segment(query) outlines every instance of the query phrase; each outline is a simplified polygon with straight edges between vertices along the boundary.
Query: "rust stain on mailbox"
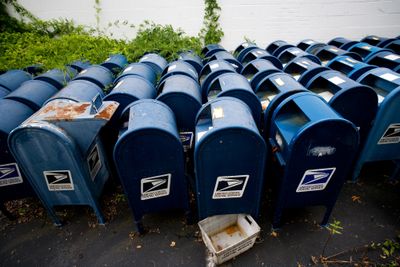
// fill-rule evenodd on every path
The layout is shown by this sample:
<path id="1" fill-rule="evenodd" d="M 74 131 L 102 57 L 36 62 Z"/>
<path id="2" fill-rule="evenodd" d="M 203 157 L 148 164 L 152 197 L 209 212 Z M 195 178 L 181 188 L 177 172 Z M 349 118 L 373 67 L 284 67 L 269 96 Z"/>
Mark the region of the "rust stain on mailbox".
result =
<path id="1" fill-rule="evenodd" d="M 114 102 L 113 102 L 109 105 L 107 106 L 95 115 L 95 118 L 109 120 L 115 112 L 119 105 L 118 103 Z"/>

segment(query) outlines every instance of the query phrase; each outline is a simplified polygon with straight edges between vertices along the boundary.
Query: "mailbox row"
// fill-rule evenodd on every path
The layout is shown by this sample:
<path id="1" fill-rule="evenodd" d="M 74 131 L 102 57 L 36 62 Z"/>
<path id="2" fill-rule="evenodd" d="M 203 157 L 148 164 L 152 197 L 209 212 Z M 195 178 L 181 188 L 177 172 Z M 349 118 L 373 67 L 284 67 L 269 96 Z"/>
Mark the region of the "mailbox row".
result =
<path id="1" fill-rule="evenodd" d="M 282 210 L 287 207 L 310 205 L 324 205 L 328 209 L 321 224 L 326 223 L 342 185 L 352 169 L 356 155 L 361 169 L 362 162 L 380 159 L 398 159 L 398 152 L 395 126 L 399 124 L 396 104 L 400 81 L 398 74 L 387 69 L 374 67 L 360 76 L 357 82 L 340 73 L 320 64 L 311 54 L 302 54 L 283 50 L 277 58 L 253 44 L 244 43 L 232 55 L 218 45 L 208 45 L 203 50 L 204 61 L 190 51 L 181 53 L 178 61 L 169 63 L 157 54 L 149 54 L 142 57 L 139 62 L 128 65 L 125 58 L 120 55 L 113 56 L 100 66 L 91 66 L 81 70 L 77 77 L 47 101 L 39 111 L 27 115 L 12 128 L 25 121 L 12 132 L 9 138 L 11 152 L 56 224 L 61 224 L 53 210 L 54 205 L 80 204 L 93 206 L 100 223 L 104 222 L 97 200 L 110 173 L 115 168 L 126 193 L 139 231 L 143 230 L 141 219 L 144 214 L 164 209 L 179 208 L 189 211 L 188 189 L 189 183 L 196 194 L 199 219 L 218 214 L 245 213 L 258 217 L 265 178 L 270 179 L 279 175 L 279 184 L 275 189 L 278 193 L 273 226 L 279 226 Z M 189 179 L 190 173 L 185 168 L 194 164 L 195 181 Z M 102 89 L 108 90 L 113 81 L 116 86 L 105 96 Z M 379 100 L 376 92 L 387 92 Z M 6 140 L 11 128 L 1 140 Z M 359 147 L 359 133 L 361 137 L 361 151 Z M 360 103 L 358 110 L 354 103 Z M 156 85 L 157 75 L 160 79 Z"/>

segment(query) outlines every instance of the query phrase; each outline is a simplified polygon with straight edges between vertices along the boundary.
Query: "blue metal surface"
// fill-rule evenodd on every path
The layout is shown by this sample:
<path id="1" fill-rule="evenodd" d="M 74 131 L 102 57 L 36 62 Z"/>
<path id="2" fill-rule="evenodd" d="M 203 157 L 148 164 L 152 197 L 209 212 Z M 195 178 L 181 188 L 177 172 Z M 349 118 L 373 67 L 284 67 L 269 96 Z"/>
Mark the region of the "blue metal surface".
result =
<path id="1" fill-rule="evenodd" d="M 318 42 L 312 39 L 305 39 L 301 41 L 297 44 L 297 47 L 303 50 L 304 51 L 306 51 L 308 48 L 318 44 L 324 44 L 319 42 Z"/>
<path id="2" fill-rule="evenodd" d="M 28 73 L 24 71 L 20 70 L 10 70 L 0 75 L 0 85 L 10 91 L 10 92 L 16 90 L 22 83 L 31 79 L 32 79 L 31 75 Z"/>
<path id="3" fill-rule="evenodd" d="M 388 68 L 394 71 L 399 73 L 400 71 L 400 56 L 392 52 L 386 51 L 382 51 L 377 53 L 376 53 L 370 57 L 365 62 L 365 63 L 382 67 Z"/>
<path id="4" fill-rule="evenodd" d="M 289 47 L 281 52 L 277 57 L 281 62 L 284 67 L 291 61 L 295 59 L 296 58 L 307 58 L 314 62 L 318 64 L 321 64 L 320 60 L 315 56 L 304 51 L 297 47 Z"/>
<path id="5" fill-rule="evenodd" d="M 174 113 L 178 130 L 185 150 L 186 151 L 192 148 L 193 142 L 193 138 L 195 127 L 195 120 L 198 112 L 202 105 L 201 89 L 198 82 L 184 75 L 176 75 L 168 77 L 158 87 L 159 96 L 156 99 L 166 104 Z"/>
<path id="6" fill-rule="evenodd" d="M 230 97 L 220 97 L 204 105 L 198 114 L 196 121 L 196 133 L 194 157 L 195 164 L 197 199 L 199 219 L 219 214 L 232 214 L 245 213 L 257 218 L 259 214 L 259 209 L 264 180 L 264 170 L 266 145 L 258 130 L 247 105 L 240 100 Z"/>
<path id="7" fill-rule="evenodd" d="M 244 55 L 249 51 L 253 49 L 259 48 L 255 43 L 249 42 L 243 42 L 235 49 L 233 53 L 234 57 L 235 57 L 241 62 Z"/>
<path id="8" fill-rule="evenodd" d="M 141 219 L 144 214 L 179 208 L 189 211 L 188 189 L 184 169 L 184 154 L 172 110 L 165 104 L 155 100 L 139 100 L 125 110 L 129 119 L 122 130 L 114 151 L 114 159 L 117 167 L 118 173 L 134 217 L 135 222 L 139 232 L 143 232 Z M 179 76 L 173 76 L 168 79 L 175 79 Z"/>
<path id="9" fill-rule="evenodd" d="M 75 76 L 77 72 L 75 69 L 69 68 L 68 69 L 64 71 L 59 69 L 53 69 L 46 72 L 38 76 L 34 77 L 34 80 L 40 80 L 48 83 L 60 90 L 62 88 Z"/>
<path id="10" fill-rule="evenodd" d="M 252 61 L 245 65 L 241 73 L 250 83 L 250 84 L 254 91 L 257 87 L 259 82 L 265 77 L 273 73 L 281 72 L 282 67 L 280 63 L 280 67 L 276 67 L 273 63 L 265 59 L 263 59 L 259 58 Z"/>
<path id="11" fill-rule="evenodd" d="M 335 46 L 344 50 L 346 50 L 355 44 L 360 43 L 357 41 L 350 40 L 342 37 L 338 37 L 331 40 L 326 44 Z"/>
<path id="12" fill-rule="evenodd" d="M 281 40 L 278 40 L 273 42 L 266 47 L 266 51 L 272 55 L 276 57 L 284 50 L 291 47 L 295 47 L 294 45 L 290 44 L 285 41 Z"/>
<path id="13" fill-rule="evenodd" d="M 192 65 L 196 70 L 198 74 L 199 74 L 203 66 L 202 59 L 192 51 L 187 51 L 183 52 L 180 52 L 178 58 L 180 60 L 182 60 Z"/>
<path id="14" fill-rule="evenodd" d="M 366 37 L 360 40 L 360 42 L 368 43 L 369 44 L 373 46 L 377 46 L 382 48 L 386 46 L 388 44 L 394 40 L 396 40 L 395 38 L 391 38 L 381 37 L 374 35 L 369 35 L 371 36 L 366 36 Z"/>
<path id="15" fill-rule="evenodd" d="M 400 160 L 400 138 L 399 134 L 400 122 L 400 111 L 399 107 L 400 95 L 400 74 L 394 72 L 385 68 L 376 68 L 362 75 L 357 81 L 374 89 L 378 96 L 378 101 L 379 105 L 375 120 L 367 138 L 365 144 L 362 148 L 357 160 L 354 170 L 353 176 L 353 180 L 357 179 L 364 163 L 368 162 L 386 160 Z"/>
<path id="16" fill-rule="evenodd" d="M 239 74 L 235 73 L 225 73 L 220 75 L 212 81 L 208 89 L 207 95 L 208 97 L 208 102 L 216 98 L 225 97 L 233 97 L 242 100 L 250 109 L 254 120 L 259 128 L 261 127 L 261 119 L 262 111 L 261 104 L 257 96 L 254 92 L 250 84 L 247 79 L 243 76 Z"/>
<path id="17" fill-rule="evenodd" d="M 55 94 L 58 93 L 58 89 L 49 83 L 39 80 L 30 80 L 25 82 L 16 90 L 12 92 L 5 97 L 7 99 L 11 99 L 15 101 L 20 102 L 26 105 L 36 112 L 38 110 L 41 108 L 45 101 Z"/>
<path id="18" fill-rule="evenodd" d="M 113 74 L 110 70 L 102 66 L 98 65 L 92 65 L 87 68 L 81 71 L 74 79 L 75 80 L 83 80 L 88 81 L 96 85 L 102 89 L 106 89 L 111 86 L 114 79 Z"/>
<path id="19" fill-rule="evenodd" d="M 33 114 L 35 112 L 24 104 L 8 99 L 0 99 L 0 114 L 7 114 L 6 116 L 2 116 L 0 123 L 0 209 L 6 214 L 8 213 L 3 205 L 5 201 L 22 198 L 34 195 L 32 188 L 25 178 L 25 177 L 11 154 L 7 143 L 7 139 L 11 131 Z"/>
<path id="20" fill-rule="evenodd" d="M 184 75 L 189 77 L 196 81 L 198 81 L 198 74 L 196 70 L 193 66 L 186 62 L 181 60 L 177 60 L 179 61 L 174 61 L 167 65 L 163 71 L 160 78 L 159 83 L 160 84 L 167 78 L 174 75 Z"/>
<path id="21" fill-rule="evenodd" d="M 275 110 L 272 116 L 272 122 L 269 134 L 269 139 L 276 162 L 277 173 L 281 173 L 274 180 L 277 185 L 277 197 L 273 221 L 273 228 L 279 227 L 282 213 L 285 208 L 290 208 L 317 205 L 326 206 L 326 212 L 321 224 L 325 225 L 328 221 L 330 215 L 345 179 L 349 172 L 358 147 L 358 133 L 356 127 L 350 122 L 344 119 L 331 108 L 318 95 L 308 92 L 293 95 L 284 100 Z"/>
<path id="22" fill-rule="evenodd" d="M 370 44 L 360 42 L 360 43 L 355 44 L 346 50 L 350 51 L 348 52 L 353 52 L 358 54 L 362 57 L 364 62 L 368 61 L 368 59 L 377 53 L 384 51 L 391 51 L 388 49 L 386 49 L 375 46 L 369 45 Z"/>
<path id="23" fill-rule="evenodd" d="M 393 52 L 399 55 L 400 53 L 400 40 L 398 39 L 395 40 L 387 44 L 384 48 L 392 50 Z"/>
<path id="24" fill-rule="evenodd" d="M 207 94 L 208 88 L 212 80 L 213 80 L 220 75 L 224 73 L 231 72 L 236 72 L 232 65 L 227 62 L 223 60 L 213 60 L 215 61 L 211 61 L 205 65 L 204 66 L 200 73 L 199 78 L 202 94 L 202 99 L 203 103 L 207 103 Z"/>
<path id="25" fill-rule="evenodd" d="M 203 60 L 204 64 L 206 64 L 211 61 L 218 60 L 224 60 L 231 64 L 233 68 L 234 68 L 236 72 L 240 72 L 241 71 L 243 67 L 241 63 L 230 53 L 227 51 L 217 51 L 210 56 L 206 58 Z"/>
<path id="26" fill-rule="evenodd" d="M 56 226 L 61 224 L 54 210 L 55 205 L 88 205 L 93 208 L 100 223 L 104 225 L 104 220 L 98 204 L 98 198 L 109 175 L 108 167 L 105 158 L 102 144 L 98 137 L 99 131 L 109 119 L 119 104 L 112 102 L 94 103 L 88 102 L 78 103 L 55 100 L 46 104 L 40 111 L 36 113 L 10 133 L 8 140 L 9 147 L 18 164 L 48 212 Z"/>
<path id="27" fill-rule="evenodd" d="M 260 48 L 256 48 L 254 49 L 253 49 L 244 54 L 242 58 L 242 64 L 245 65 L 250 62 L 256 59 L 264 59 L 269 61 L 276 67 L 280 69 L 282 69 L 282 65 L 280 61 L 275 57 L 270 54 L 265 50 Z"/>
<path id="28" fill-rule="evenodd" d="M 101 66 L 105 67 L 115 74 L 118 74 L 128 63 L 127 59 L 124 55 L 120 54 L 112 54 L 114 55 L 110 55 L 101 65 Z"/>
<path id="29" fill-rule="evenodd" d="M 2 98 L 11 92 L 6 88 L 0 85 L 0 98 Z"/>
<path id="30" fill-rule="evenodd" d="M 203 48 L 201 52 L 201 56 L 202 54 L 203 58 L 206 58 L 211 56 L 215 53 L 219 51 L 227 51 L 221 45 L 217 44 L 210 44 L 203 47 Z"/>
<path id="31" fill-rule="evenodd" d="M 363 74 L 372 69 L 377 68 L 377 66 L 372 65 L 359 61 L 356 60 L 349 56 L 338 56 L 327 63 L 326 66 L 330 68 L 338 71 L 344 74 L 350 78 L 354 80 L 356 80 Z"/>
<path id="32" fill-rule="evenodd" d="M 354 81 L 336 70 L 327 70 L 316 75 L 305 85 L 307 89 L 319 95 L 337 112 L 344 118 L 352 122 L 358 129 L 360 133 L 360 143 L 363 144 L 371 128 L 378 106 L 378 98 L 375 92 L 371 87 L 363 85 Z"/>
<path id="33" fill-rule="evenodd" d="M 349 56 L 356 60 L 361 61 L 362 61 L 362 58 L 358 54 L 341 49 L 331 45 L 324 45 L 326 46 L 322 46 L 317 49 L 312 53 L 320 59 L 322 63 L 322 65 L 325 65 L 331 60 L 338 56 Z"/>
<path id="34" fill-rule="evenodd" d="M 307 57 L 296 57 L 287 64 L 283 70 L 285 72 L 291 75 L 300 83 L 304 86 L 307 84 L 310 79 L 319 73 L 326 70 L 329 70 L 329 68 L 320 65 L 311 60 Z"/>
<path id="35" fill-rule="evenodd" d="M 132 75 L 135 75 L 140 76 L 144 78 L 154 85 L 156 84 L 157 76 L 157 75 L 153 69 L 148 65 L 144 63 L 131 63 L 133 64 L 129 64 L 115 80 L 114 82 L 115 84 L 125 77 Z"/>
<path id="36" fill-rule="evenodd" d="M 140 63 L 144 63 L 148 65 L 154 70 L 157 75 L 160 75 L 161 73 L 167 65 L 169 63 L 163 57 L 155 53 L 149 53 L 147 54 L 146 54 L 142 57 L 139 60 Z"/>
<path id="37" fill-rule="evenodd" d="M 55 95 L 46 101 L 45 105 L 46 104 L 54 100 L 61 100 L 73 102 L 89 102 L 98 95 L 102 98 L 104 97 L 104 94 L 100 87 L 93 83 L 85 80 L 75 80 L 68 83 L 66 87 L 61 90 Z"/>
<path id="38" fill-rule="evenodd" d="M 91 65 L 89 61 L 85 60 L 77 60 L 72 62 L 66 65 L 69 66 L 74 69 L 78 72 L 80 72 L 85 69 L 89 67 Z"/>

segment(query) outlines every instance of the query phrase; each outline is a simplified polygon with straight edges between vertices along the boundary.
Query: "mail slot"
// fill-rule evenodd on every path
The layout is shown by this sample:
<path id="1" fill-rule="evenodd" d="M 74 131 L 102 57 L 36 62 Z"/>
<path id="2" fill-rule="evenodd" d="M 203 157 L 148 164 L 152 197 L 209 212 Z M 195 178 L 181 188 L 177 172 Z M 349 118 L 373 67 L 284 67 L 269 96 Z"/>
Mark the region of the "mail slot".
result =
<path id="1" fill-rule="evenodd" d="M 207 58 L 211 56 L 215 53 L 219 51 L 227 51 L 221 45 L 217 44 L 208 44 L 202 49 L 201 54 L 204 57 L 202 58 Z"/>
<path id="2" fill-rule="evenodd" d="M 207 63 L 200 72 L 199 79 L 201 87 L 202 95 L 202 99 L 203 103 L 207 103 L 207 94 L 208 88 L 210 84 L 215 78 L 224 73 L 231 72 L 235 73 L 236 72 L 232 65 L 227 62 L 223 60 L 215 60 Z"/>
<path id="3" fill-rule="evenodd" d="M 364 163 L 368 162 L 388 160 L 393 160 L 398 161 L 400 158 L 400 111 L 399 107 L 400 95 L 400 74 L 394 72 L 386 68 L 377 68 L 367 72 L 360 77 L 357 81 L 374 89 L 378 96 L 378 101 L 379 105 L 375 119 L 367 138 L 365 144 L 362 148 L 355 166 L 353 176 L 353 180 L 357 179 Z"/>
<path id="4" fill-rule="evenodd" d="M 160 75 L 168 63 L 163 57 L 155 53 L 154 53 L 145 54 L 145 55 L 139 59 L 139 62 L 144 63 L 148 65 L 154 70 L 157 75 Z"/>
<path id="5" fill-rule="evenodd" d="M 185 151 L 189 151 L 193 145 L 193 139 L 195 127 L 195 120 L 198 112 L 202 105 L 201 89 L 197 81 L 185 75 L 176 75 L 166 78 L 158 87 L 159 96 L 156 99 L 166 104 L 173 112 L 175 116 L 177 126 L 182 143 Z"/>
<path id="6" fill-rule="evenodd" d="M 372 88 L 356 82 L 339 72 L 334 70 L 327 70 L 315 75 L 305 86 L 311 91 L 319 95 L 337 112 L 344 118 L 352 122 L 358 129 L 360 133 L 360 143 L 362 144 L 370 130 L 377 111 L 378 103 L 378 99 L 376 94 Z"/>
<path id="7" fill-rule="evenodd" d="M 110 55 L 101 65 L 101 66 L 105 67 L 115 74 L 118 74 L 128 63 L 127 59 L 124 55 L 120 54 L 112 54 L 114 55 Z"/>
<path id="8" fill-rule="evenodd" d="M 32 109 L 22 103 L 9 99 L 0 99 L 0 114 L 6 114 L 0 121 L 0 210 L 11 219 L 11 215 L 4 206 L 4 202 L 7 201 L 26 197 L 34 195 L 34 192 L 16 162 L 14 158 L 11 154 L 7 143 L 7 139 L 11 131 L 28 118 L 35 112 Z"/>
<path id="9" fill-rule="evenodd" d="M 297 44 L 298 49 L 299 48 L 302 49 L 302 50 L 312 54 L 314 54 L 310 51 L 314 51 L 316 49 L 317 49 L 322 46 L 326 45 L 326 44 L 318 42 L 312 39 L 305 39 L 301 41 Z"/>
<path id="10" fill-rule="evenodd" d="M 290 44 L 285 41 L 281 40 L 278 40 L 273 42 L 266 47 L 266 51 L 272 55 L 276 57 L 283 51 L 288 48 L 292 47 L 296 47 L 294 45 Z"/>
<path id="11" fill-rule="evenodd" d="M 297 47 L 289 47 L 281 52 L 277 57 L 281 62 L 284 67 L 291 61 L 295 59 L 296 58 L 307 58 L 312 61 L 318 64 L 321 64 L 320 60 L 315 56 L 304 51 Z"/>
<path id="12" fill-rule="evenodd" d="M 282 67 L 281 64 L 277 66 L 272 63 L 271 61 L 264 59 L 259 58 L 252 61 L 245 65 L 241 73 L 245 78 L 249 81 L 252 88 L 255 89 L 257 88 L 259 82 L 265 77 L 273 73 L 281 72 Z"/>
<path id="13" fill-rule="evenodd" d="M 341 117 L 318 96 L 310 92 L 306 92 L 293 95 L 284 100 L 275 110 L 272 116 L 272 122 L 269 134 L 269 139 L 276 162 L 276 173 L 280 173 L 274 180 L 276 185 L 277 195 L 273 220 L 273 227 L 277 229 L 280 225 L 282 212 L 286 208 L 294 208 L 306 206 L 326 206 L 326 212 L 321 224 L 326 225 L 341 189 L 349 172 L 358 148 L 358 133 L 354 124 Z"/>
<path id="14" fill-rule="evenodd" d="M 91 66 L 81 71 L 74 79 L 75 80 L 84 80 L 93 83 L 98 86 L 103 90 L 107 89 L 111 86 L 114 79 L 113 74 L 110 70 L 102 66 L 98 65 L 91 65 Z"/>
<path id="15" fill-rule="evenodd" d="M 47 100 L 52 96 L 58 93 L 58 89 L 51 84 L 44 81 L 38 80 L 28 80 L 21 85 L 18 89 L 12 92 L 5 97 L 7 99 L 11 99 L 15 101 L 20 102 L 26 105 L 35 111 L 39 110 L 45 102 Z"/>
<path id="16" fill-rule="evenodd" d="M 369 45 L 370 44 L 360 42 L 360 43 L 355 44 L 346 50 L 350 51 L 348 52 L 353 52 L 358 54 L 359 55 L 363 58 L 363 61 L 366 61 L 371 57 L 377 53 L 384 51 L 387 51 L 392 52 L 388 49 L 386 49 L 375 46 Z"/>
<path id="17" fill-rule="evenodd" d="M 244 55 L 248 52 L 253 49 L 259 48 L 255 43 L 249 42 L 242 42 L 234 51 L 233 56 L 237 58 L 241 63 L 242 61 L 242 59 Z"/>
<path id="18" fill-rule="evenodd" d="M 16 161 L 44 205 L 55 225 L 62 225 L 54 210 L 54 206 L 63 205 L 87 205 L 93 208 L 100 224 L 104 224 L 104 219 L 99 207 L 98 200 L 109 175 L 108 166 L 104 156 L 103 147 L 98 137 L 98 132 L 110 118 L 118 106 L 115 102 L 102 102 L 99 97 L 93 102 L 68 102 L 61 100 L 54 100 L 48 103 L 41 109 L 11 132 L 8 139 L 9 148 Z"/>
<path id="19" fill-rule="evenodd" d="M 44 72 L 44 69 L 42 64 L 34 64 L 27 66 L 24 68 L 23 67 L 23 71 L 27 72 L 32 75 L 35 76 L 36 76 Z"/>
<path id="20" fill-rule="evenodd" d="M 328 45 L 332 45 L 342 49 L 345 50 L 349 50 L 347 49 L 356 44 L 360 42 L 351 40 L 341 37 L 337 37 L 328 42 Z"/>
<path id="21" fill-rule="evenodd" d="M 331 60 L 338 56 L 349 56 L 356 60 L 361 61 L 362 61 L 362 58 L 358 54 L 341 49 L 331 45 L 326 45 L 321 47 L 320 47 L 313 52 L 314 55 L 318 57 L 321 61 L 323 66 L 324 65 L 325 65 Z"/>
<path id="22" fill-rule="evenodd" d="M 129 76 L 134 75 L 140 76 L 147 80 L 154 85 L 156 84 L 157 76 L 153 69 L 148 65 L 144 63 L 132 63 L 127 66 L 115 80 L 114 83 L 118 83 L 119 81 L 125 77 Z"/>
<path id="23" fill-rule="evenodd" d="M 356 60 L 352 57 L 348 56 L 338 56 L 327 63 L 326 66 L 330 68 L 338 71 L 341 72 L 350 78 L 354 80 L 355 80 L 363 74 L 368 71 L 372 69 L 377 68 L 377 66 L 372 65 Z"/>
<path id="24" fill-rule="evenodd" d="M 114 150 L 114 157 L 120 179 L 132 211 L 135 223 L 139 232 L 143 232 L 142 218 L 144 214 L 152 213 L 166 210 L 177 209 L 189 210 L 188 189 L 187 182 L 184 173 L 184 153 L 172 110 L 162 102 L 154 100 L 139 100 L 126 108 L 124 117 L 127 118 Z M 167 79 L 175 79 L 180 76 L 173 76 Z"/>
<path id="25" fill-rule="evenodd" d="M 384 48 L 392 50 L 392 51 L 398 55 L 400 54 L 400 40 L 398 39 L 395 40 L 387 44 Z"/>
<path id="26" fill-rule="evenodd" d="M 35 77 L 34 80 L 40 80 L 48 83 L 60 90 L 62 88 L 73 78 L 76 76 L 77 72 L 75 69 L 68 67 L 65 71 L 58 69 L 53 69 L 46 72 L 40 75 Z"/>
<path id="27" fill-rule="evenodd" d="M 240 72 L 241 71 L 243 67 L 242 65 L 233 55 L 226 51 L 217 51 L 212 55 L 206 58 L 205 57 L 204 63 L 206 64 L 211 61 L 216 60 L 224 60 L 230 63 L 234 69 L 238 72 Z"/>
<path id="28" fill-rule="evenodd" d="M 203 66 L 203 63 L 201 58 L 192 51 L 187 51 L 179 53 L 178 59 L 181 60 L 182 60 L 192 65 L 196 70 L 198 74 L 199 74 Z"/>
<path id="29" fill-rule="evenodd" d="M 74 61 L 66 65 L 74 69 L 78 72 L 80 72 L 85 69 L 89 67 L 91 65 L 89 61 L 83 60 L 84 61 L 80 60 L 75 60 L 77 61 Z"/>
<path id="30" fill-rule="evenodd" d="M 174 75 L 184 75 L 189 77 L 196 81 L 198 80 L 198 74 L 196 70 L 193 66 L 186 62 L 181 60 L 176 61 L 172 62 L 163 70 L 159 83 L 160 84 L 161 83 L 167 78 Z"/>
<path id="31" fill-rule="evenodd" d="M 293 76 L 297 81 L 303 85 L 306 85 L 310 79 L 316 75 L 321 72 L 330 69 L 319 64 L 318 64 L 306 57 L 297 57 L 288 63 L 283 70 L 285 72 Z"/>
<path id="32" fill-rule="evenodd" d="M 244 65 L 256 59 L 260 59 L 259 58 L 268 60 L 276 66 L 276 67 L 281 69 L 282 67 L 282 65 L 280 61 L 275 57 L 270 54 L 265 50 L 260 48 L 256 48 L 247 52 L 242 58 L 242 64 Z"/>
<path id="33" fill-rule="evenodd" d="M 266 146 L 252 117 L 251 111 L 245 103 L 238 99 L 230 97 L 220 97 L 204 105 L 199 112 L 196 119 L 196 133 L 194 157 L 196 178 L 197 199 L 199 219 L 219 214 L 237 214 L 241 213 L 250 214 L 256 219 L 259 214 L 259 210 L 264 180 L 264 170 Z"/>
<path id="34" fill-rule="evenodd" d="M 0 75 L 0 86 L 4 88 L 10 92 L 16 90 L 22 83 L 31 79 L 32 79 L 32 76 L 28 73 L 24 71 L 20 70 L 10 70 Z"/>
<path id="35" fill-rule="evenodd" d="M 382 51 L 373 55 L 366 60 L 365 63 L 382 67 L 388 68 L 396 72 L 400 73 L 400 56 L 392 52 L 386 51 Z"/>
<path id="36" fill-rule="evenodd" d="M 360 41 L 361 42 L 367 43 L 373 46 L 377 46 L 382 48 L 386 46 L 388 44 L 394 40 L 396 40 L 395 38 L 391 38 L 381 37 L 374 35 L 369 35 L 371 36 L 367 36 Z"/>

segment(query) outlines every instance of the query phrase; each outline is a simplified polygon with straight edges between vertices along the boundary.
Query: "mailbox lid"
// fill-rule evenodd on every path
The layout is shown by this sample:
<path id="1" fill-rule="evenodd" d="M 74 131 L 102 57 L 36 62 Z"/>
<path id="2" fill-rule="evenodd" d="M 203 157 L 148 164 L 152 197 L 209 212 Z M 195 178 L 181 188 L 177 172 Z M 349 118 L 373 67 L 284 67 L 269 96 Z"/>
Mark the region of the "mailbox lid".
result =
<path id="1" fill-rule="evenodd" d="M 174 75 L 185 75 L 192 78 L 193 80 L 197 81 L 198 79 L 198 74 L 196 70 L 193 66 L 186 62 L 181 60 L 176 61 L 172 62 L 171 63 L 167 65 L 161 74 L 161 77 L 159 83 L 160 84 L 167 78 Z"/>
<path id="2" fill-rule="evenodd" d="M 8 71 L 0 75 L 0 85 L 10 91 L 13 91 L 17 89 L 22 83 L 31 79 L 32 79 L 32 76 L 28 73 L 24 71 L 20 70 L 8 70 Z"/>
<path id="3" fill-rule="evenodd" d="M 257 87 L 259 82 L 264 78 L 269 75 L 273 73 L 281 72 L 281 65 L 280 68 L 276 67 L 273 63 L 268 60 L 260 58 L 259 58 L 252 61 L 245 65 L 241 73 L 250 83 L 250 84 L 254 91 Z"/>
<path id="4" fill-rule="evenodd" d="M 399 39 L 395 39 L 395 40 L 389 43 L 385 46 L 384 47 L 384 48 L 392 50 L 392 51 L 398 55 L 399 53 L 400 55 L 400 41 Z"/>
<path id="5" fill-rule="evenodd" d="M 139 60 L 140 63 L 144 63 L 148 65 L 154 70 L 157 75 L 160 75 L 168 63 L 165 58 L 164 58 L 158 54 L 154 53 L 149 53 L 147 54 L 146 54 L 142 57 Z"/>
<path id="6" fill-rule="evenodd" d="M 352 57 L 348 56 L 338 56 L 328 62 L 326 66 L 330 68 L 341 72 L 350 78 L 354 80 L 356 80 L 363 74 L 368 71 L 372 69 L 377 68 L 377 66 L 372 65 L 356 60 Z"/>
<path id="7" fill-rule="evenodd" d="M 280 61 L 274 56 L 273 56 L 266 51 L 266 50 L 260 48 L 256 48 L 249 51 L 243 56 L 242 60 L 242 64 L 245 65 L 250 62 L 256 59 L 262 59 L 260 58 L 270 61 L 276 68 L 281 69 L 282 69 L 282 65 Z"/>
<path id="8" fill-rule="evenodd" d="M 198 74 L 199 74 L 203 66 L 203 63 L 201 58 L 196 54 L 192 51 L 183 51 L 185 52 L 180 52 L 178 58 L 180 60 L 182 60 L 192 65 L 196 70 Z"/>
<path id="9" fill-rule="evenodd" d="M 204 63 L 206 64 L 211 61 L 216 60 L 224 60 L 230 63 L 234 69 L 238 72 L 240 72 L 241 71 L 243 67 L 241 63 L 230 53 L 229 52 L 224 50 L 225 51 L 218 51 L 216 52 L 212 55 L 211 56 L 204 59 Z"/>
<path id="10" fill-rule="evenodd" d="M 34 80 L 40 80 L 49 83 L 58 89 L 60 89 L 64 87 L 77 73 L 77 71 L 76 70 L 72 68 L 68 68 L 68 69 L 64 71 L 59 69 L 53 69 L 46 72 L 40 75 L 35 77 Z"/>
<path id="11" fill-rule="evenodd" d="M 105 67 L 115 74 L 119 73 L 128 63 L 127 59 L 124 55 L 120 54 L 112 54 L 114 55 L 110 55 L 101 65 L 101 66 Z"/>
<path id="12" fill-rule="evenodd" d="M 227 51 L 221 45 L 217 44 L 208 44 L 202 49 L 201 54 L 204 57 L 202 58 L 206 58 L 211 56 L 215 53 L 219 51 Z"/>
<path id="13" fill-rule="evenodd" d="M 273 42 L 266 47 L 266 51 L 268 52 L 272 55 L 276 57 L 284 50 L 290 47 L 295 47 L 294 45 L 290 44 L 285 41 L 281 40 L 277 40 Z"/>
<path id="14" fill-rule="evenodd" d="M 373 56 L 376 53 L 383 51 L 390 51 L 389 49 L 385 49 L 375 46 L 373 46 L 367 43 L 360 42 L 360 43 L 355 44 L 347 49 L 349 52 L 353 52 L 359 54 L 363 59 L 363 61 L 367 61 L 369 57 Z"/>
<path id="15" fill-rule="evenodd" d="M 132 75 L 137 75 L 142 77 L 146 79 L 155 86 L 156 82 L 157 76 L 153 69 L 148 65 L 144 63 L 132 63 L 130 64 L 129 64 L 115 80 L 114 83 L 116 83 L 125 77 Z"/>
<path id="16" fill-rule="evenodd" d="M 75 80 L 83 80 L 91 82 L 103 89 L 105 89 L 111 85 L 114 79 L 113 77 L 113 73 L 108 69 L 102 66 L 98 65 L 92 65 L 87 68 L 81 71 L 74 79 Z"/>
<path id="17" fill-rule="evenodd" d="M 243 61 L 241 60 L 244 55 L 245 54 L 249 51 L 255 48 L 259 48 L 258 47 L 255 43 L 251 42 L 243 42 L 234 50 L 233 55 L 235 57 L 241 62 Z"/>
<path id="18" fill-rule="evenodd" d="M 344 50 L 340 48 L 330 45 L 325 45 L 314 51 L 314 55 L 316 55 L 321 61 L 323 66 L 324 65 L 325 65 L 331 60 L 338 56 L 349 56 L 356 60 L 361 61 L 362 59 L 358 54 Z"/>
<path id="19" fill-rule="evenodd" d="M 342 49 L 347 50 L 347 49 L 355 44 L 359 43 L 358 41 L 354 41 L 341 37 L 336 37 L 328 42 L 328 45 L 332 45 Z"/>
<path id="20" fill-rule="evenodd" d="M 279 55 L 277 55 L 278 58 L 281 62 L 283 66 L 285 66 L 292 60 L 299 57 L 304 57 L 309 59 L 312 61 L 313 61 L 318 64 L 321 64 L 320 60 L 315 56 L 304 51 L 297 47 L 289 47 L 281 52 Z"/>
<path id="21" fill-rule="evenodd" d="M 400 56 L 391 52 L 387 51 L 381 51 L 368 58 L 367 62 L 366 63 L 383 67 L 388 68 L 394 71 L 397 71 L 400 67 Z"/>
<path id="22" fill-rule="evenodd" d="M 89 67 L 91 65 L 89 61 L 85 60 L 78 60 L 74 61 L 66 65 L 74 69 L 78 72 L 80 72 L 85 69 Z"/>
<path id="23" fill-rule="evenodd" d="M 291 75 L 298 81 L 303 85 L 305 86 L 310 79 L 316 75 L 321 72 L 330 69 L 319 64 L 318 64 L 306 57 L 297 57 L 287 63 L 283 71 Z"/>
<path id="24" fill-rule="evenodd" d="M 311 46 L 317 44 L 318 44 L 320 43 L 312 39 L 305 39 L 301 41 L 297 44 L 297 47 L 303 50 L 304 51 L 305 51 Z"/>

